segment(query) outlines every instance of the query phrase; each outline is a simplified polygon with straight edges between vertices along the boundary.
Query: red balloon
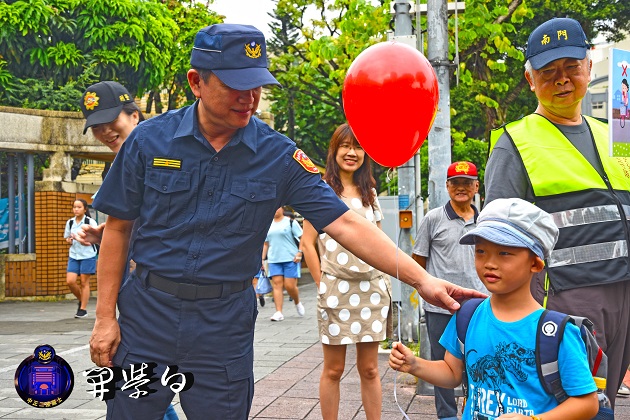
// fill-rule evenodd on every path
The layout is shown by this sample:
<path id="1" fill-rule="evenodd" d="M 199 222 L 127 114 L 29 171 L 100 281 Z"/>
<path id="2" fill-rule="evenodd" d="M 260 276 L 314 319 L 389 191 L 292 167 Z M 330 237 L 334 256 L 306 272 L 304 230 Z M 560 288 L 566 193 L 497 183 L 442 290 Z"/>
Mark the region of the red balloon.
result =
<path id="1" fill-rule="evenodd" d="M 345 78 L 343 88 L 343 104 L 346 117 L 354 133 L 364 150 L 375 162 L 387 167 L 396 167 L 408 161 L 422 145 L 433 123 L 437 111 L 439 92 L 436 74 L 428 60 L 419 51 L 408 45 L 397 42 L 384 42 L 371 46 L 359 54 L 351 65 Z"/>

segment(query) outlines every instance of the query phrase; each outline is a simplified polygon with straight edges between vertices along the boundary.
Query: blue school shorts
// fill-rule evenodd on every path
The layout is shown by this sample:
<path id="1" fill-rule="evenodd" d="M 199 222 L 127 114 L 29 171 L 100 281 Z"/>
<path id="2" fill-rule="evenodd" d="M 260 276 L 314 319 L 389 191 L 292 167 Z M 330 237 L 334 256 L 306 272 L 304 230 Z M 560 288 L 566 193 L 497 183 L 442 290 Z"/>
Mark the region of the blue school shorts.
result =
<path id="1" fill-rule="evenodd" d="M 96 271 L 96 257 L 85 259 L 79 260 L 69 257 L 67 269 L 67 272 L 75 273 L 79 275 L 84 274 L 88 274 L 93 275 Z"/>
<path id="2" fill-rule="evenodd" d="M 280 275 L 286 278 L 301 278 L 301 264 L 290 261 L 291 262 L 277 263 L 269 263 L 268 271 L 269 271 L 268 275 L 271 277 Z"/>

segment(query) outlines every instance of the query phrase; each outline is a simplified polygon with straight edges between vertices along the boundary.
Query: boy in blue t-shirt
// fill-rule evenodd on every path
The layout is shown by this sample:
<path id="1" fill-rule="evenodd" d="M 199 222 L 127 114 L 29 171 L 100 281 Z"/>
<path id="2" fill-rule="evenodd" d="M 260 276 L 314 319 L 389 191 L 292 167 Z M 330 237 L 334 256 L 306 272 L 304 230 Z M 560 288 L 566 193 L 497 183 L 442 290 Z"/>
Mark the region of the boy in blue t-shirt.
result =
<path id="1" fill-rule="evenodd" d="M 561 404 L 542 387 L 538 374 L 535 357 L 537 325 L 543 310 L 530 293 L 530 282 L 534 273 L 541 271 L 558 238 L 558 230 L 551 216 L 531 203 L 516 198 L 495 200 L 485 206 L 478 219 L 477 227 L 460 238 L 460 244 L 475 245 L 475 267 L 481 280 L 492 295 L 480 304 L 470 320 L 465 339 L 465 359 L 469 388 L 467 401 L 463 411 L 463 419 L 538 419 L 542 420 L 591 419 L 598 413 L 598 403 L 595 384 L 589 369 L 585 345 L 576 326 L 568 322 L 559 349 L 558 364 L 562 385 L 569 397 Z M 446 388 L 455 388 L 461 384 L 464 367 L 456 330 L 456 313 L 451 319 L 440 341 L 447 351 L 443 361 L 430 361 L 415 357 L 407 347 L 395 342 L 388 362 L 393 369 L 410 373 L 434 385 Z"/>

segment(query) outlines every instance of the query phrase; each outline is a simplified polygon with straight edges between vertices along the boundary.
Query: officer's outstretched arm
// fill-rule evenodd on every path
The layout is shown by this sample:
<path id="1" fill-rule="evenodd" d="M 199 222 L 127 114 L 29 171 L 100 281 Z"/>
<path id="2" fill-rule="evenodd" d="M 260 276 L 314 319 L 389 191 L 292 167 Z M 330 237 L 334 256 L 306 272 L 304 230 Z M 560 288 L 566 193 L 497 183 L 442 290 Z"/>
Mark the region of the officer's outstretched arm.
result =
<path id="1" fill-rule="evenodd" d="M 482 293 L 469 289 L 462 288 L 444 280 L 433 277 L 407 255 L 396 247 L 386 234 L 364 218 L 350 210 L 322 229 L 347 249 L 362 260 L 381 271 L 385 272 L 414 287 L 427 302 L 453 312 L 459 308 L 459 301 L 473 297 L 486 297 Z"/>

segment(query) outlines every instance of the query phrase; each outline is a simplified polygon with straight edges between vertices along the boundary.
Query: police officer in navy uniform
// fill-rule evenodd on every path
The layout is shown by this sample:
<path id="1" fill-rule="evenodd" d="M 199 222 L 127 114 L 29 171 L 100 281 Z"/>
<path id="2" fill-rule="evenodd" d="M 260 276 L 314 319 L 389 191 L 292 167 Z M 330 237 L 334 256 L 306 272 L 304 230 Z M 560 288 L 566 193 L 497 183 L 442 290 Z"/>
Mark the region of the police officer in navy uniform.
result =
<path id="1" fill-rule="evenodd" d="M 290 140 L 254 117 L 263 85 L 279 84 L 268 70 L 264 35 L 251 25 L 219 24 L 200 29 L 195 39 L 188 76 L 189 85 L 198 99 L 193 105 L 149 119 L 133 131 L 121 149 L 92 206 L 109 215 L 105 226 L 98 267 L 98 294 L 95 325 L 90 342 L 91 359 L 98 365 L 130 368 L 130 364 L 156 363 L 151 373 L 157 381 L 149 385 L 154 392 L 142 398 L 128 398 L 135 388 L 117 392 L 108 402 L 107 419 L 160 419 L 175 393 L 160 380 L 169 365 L 169 377 L 176 365 L 179 373 L 193 373 L 194 385 L 178 396 L 188 419 L 247 419 L 254 391 L 253 362 L 253 338 L 257 307 L 251 280 L 261 266 L 260 254 L 276 208 L 289 203 L 318 229 L 325 231 L 366 262 L 414 286 L 427 301 L 455 310 L 459 300 L 481 294 L 432 277 L 396 247 L 379 229 L 349 210 L 322 180 L 310 159 Z M 129 253 L 138 266 L 121 288 L 120 283 L 128 256 L 129 238 L 135 218 L 140 223 Z M 120 314 L 116 320 L 116 303 Z"/>

